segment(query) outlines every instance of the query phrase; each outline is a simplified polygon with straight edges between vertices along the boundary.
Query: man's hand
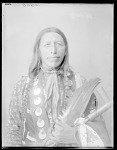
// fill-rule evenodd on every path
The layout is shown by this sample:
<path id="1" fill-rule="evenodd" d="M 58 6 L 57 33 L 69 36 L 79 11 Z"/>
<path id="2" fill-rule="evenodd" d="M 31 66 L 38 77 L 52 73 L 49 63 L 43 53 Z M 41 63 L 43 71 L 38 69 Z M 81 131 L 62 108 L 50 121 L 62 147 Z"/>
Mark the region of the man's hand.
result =
<path id="1" fill-rule="evenodd" d="M 57 144 L 57 142 L 62 143 L 75 143 L 76 145 L 77 141 L 75 137 L 75 129 L 72 127 L 71 127 L 65 123 L 61 122 L 63 121 L 58 121 L 57 119 L 55 126 L 54 124 L 54 129 L 52 131 L 50 135 L 50 139 L 56 142 Z"/>

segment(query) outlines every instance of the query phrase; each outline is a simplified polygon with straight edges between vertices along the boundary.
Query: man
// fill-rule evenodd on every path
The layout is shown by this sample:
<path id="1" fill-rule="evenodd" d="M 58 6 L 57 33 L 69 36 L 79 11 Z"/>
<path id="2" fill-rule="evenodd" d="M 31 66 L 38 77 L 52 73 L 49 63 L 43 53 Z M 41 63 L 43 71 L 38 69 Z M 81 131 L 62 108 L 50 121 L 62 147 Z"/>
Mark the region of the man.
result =
<path id="1" fill-rule="evenodd" d="M 81 86 L 85 85 L 86 81 L 79 73 L 75 73 L 69 65 L 68 45 L 67 40 L 63 32 L 56 28 L 52 27 L 51 28 L 47 28 L 41 31 L 37 37 L 34 47 L 34 50 L 32 62 L 29 68 L 29 75 L 23 77 L 17 84 L 14 90 L 13 96 L 10 105 L 10 111 L 9 109 L 10 118 L 7 127 L 7 144 L 10 146 L 34 146 L 38 147 L 43 146 L 65 146 L 88 147 L 97 146 L 101 147 L 110 146 L 110 143 L 107 131 L 103 120 L 101 116 L 97 118 L 93 121 L 88 121 L 85 125 L 82 120 L 89 114 L 93 111 L 97 110 L 97 100 L 95 95 L 93 92 L 85 110 L 81 117 L 77 118 L 80 124 L 76 126 L 74 121 L 72 126 L 61 120 L 60 117 L 64 115 L 64 113 L 71 102 L 74 94 L 76 90 L 80 90 Z"/>

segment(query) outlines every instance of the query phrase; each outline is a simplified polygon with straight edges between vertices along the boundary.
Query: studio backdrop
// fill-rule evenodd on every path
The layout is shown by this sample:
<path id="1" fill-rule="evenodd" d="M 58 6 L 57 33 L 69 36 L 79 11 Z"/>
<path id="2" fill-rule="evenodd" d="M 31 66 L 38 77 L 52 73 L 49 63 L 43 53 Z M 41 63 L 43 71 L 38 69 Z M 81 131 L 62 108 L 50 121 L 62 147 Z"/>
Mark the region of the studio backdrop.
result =
<path id="1" fill-rule="evenodd" d="M 8 110 L 9 104 L 13 90 L 14 85 L 20 80 L 22 75 L 28 75 L 28 69 L 32 59 L 33 48 L 36 37 L 39 32 L 43 29 L 47 27 L 56 27 L 63 31 L 67 38 L 69 47 L 69 58 L 70 64 L 76 72 L 78 72 L 88 80 L 93 77 L 97 77 L 101 78 L 102 84 L 110 99 L 113 100 L 113 5 L 111 4 L 43 4 L 27 3 L 11 4 L 2 4 L 2 130 L 4 135 L 4 127 L 8 120 Z M 106 112 L 103 115 L 105 119 L 108 131 L 112 141 L 113 141 L 113 109 L 111 109 Z"/>

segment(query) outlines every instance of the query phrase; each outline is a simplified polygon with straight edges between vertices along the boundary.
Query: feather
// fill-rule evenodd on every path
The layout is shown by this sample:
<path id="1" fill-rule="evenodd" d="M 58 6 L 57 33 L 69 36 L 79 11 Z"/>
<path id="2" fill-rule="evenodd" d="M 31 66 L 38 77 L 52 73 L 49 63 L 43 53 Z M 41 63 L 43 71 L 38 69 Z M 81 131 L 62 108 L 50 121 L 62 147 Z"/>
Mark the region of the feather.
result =
<path id="1" fill-rule="evenodd" d="M 93 92 L 93 91 L 98 84 L 100 83 L 100 79 L 98 78 L 94 78 L 96 79 L 92 79 L 84 84 L 84 85 L 75 91 L 73 96 L 70 101 L 72 102 L 70 103 L 69 104 L 66 110 L 64 112 L 63 110 L 63 115 L 58 117 L 60 118 L 58 119 L 60 119 L 70 125 L 72 125 L 74 123 L 75 119 L 76 119 L 81 116 L 85 109 L 88 103 Z"/>

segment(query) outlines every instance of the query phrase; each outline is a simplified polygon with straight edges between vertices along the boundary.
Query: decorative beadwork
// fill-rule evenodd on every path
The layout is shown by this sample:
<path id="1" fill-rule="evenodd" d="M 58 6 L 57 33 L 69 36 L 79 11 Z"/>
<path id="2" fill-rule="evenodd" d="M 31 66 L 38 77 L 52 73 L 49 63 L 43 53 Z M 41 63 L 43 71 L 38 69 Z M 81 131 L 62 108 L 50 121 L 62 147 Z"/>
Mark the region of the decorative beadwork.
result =
<path id="1" fill-rule="evenodd" d="M 30 136 L 28 131 L 26 138 L 27 138 L 31 141 L 36 142 L 36 139 Z"/>
<path id="2" fill-rule="evenodd" d="M 73 94 L 72 90 L 68 90 L 66 94 L 66 95 L 68 98 L 73 96 Z"/>
<path id="3" fill-rule="evenodd" d="M 30 113 L 30 111 L 27 107 L 27 113 Z"/>
<path id="4" fill-rule="evenodd" d="M 33 86 L 37 86 L 37 85 L 39 81 L 37 79 L 35 82 L 34 80 Z"/>
<path id="5" fill-rule="evenodd" d="M 73 95 L 73 91 L 70 89 L 73 84 L 73 83 L 69 78 L 68 76 L 70 75 L 70 71 L 69 73 L 68 71 L 64 77 L 64 81 L 65 95 L 64 102 L 63 111 L 65 111 L 67 106 L 67 102 L 68 104 L 67 99 L 69 98 Z"/>
<path id="6" fill-rule="evenodd" d="M 48 116 L 50 123 L 53 123 L 54 122 L 52 117 L 52 113 L 49 113 Z"/>
<path id="7" fill-rule="evenodd" d="M 70 79 L 67 84 L 69 85 L 67 86 L 72 86 L 73 84 L 73 83 Z"/>

